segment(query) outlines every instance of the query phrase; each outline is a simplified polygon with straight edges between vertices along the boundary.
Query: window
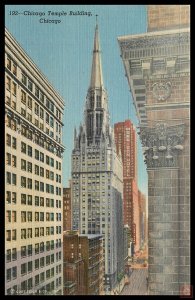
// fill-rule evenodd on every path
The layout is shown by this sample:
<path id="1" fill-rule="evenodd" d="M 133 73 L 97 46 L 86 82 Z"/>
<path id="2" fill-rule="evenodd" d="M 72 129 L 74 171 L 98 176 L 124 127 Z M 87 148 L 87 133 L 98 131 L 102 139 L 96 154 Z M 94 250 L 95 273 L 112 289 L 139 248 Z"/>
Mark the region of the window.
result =
<path id="1" fill-rule="evenodd" d="M 36 85 L 35 87 L 35 95 L 38 99 L 39 97 L 39 89 Z"/>
<path id="2" fill-rule="evenodd" d="M 49 115 L 50 114 L 46 113 L 46 123 L 49 124 Z"/>
<path id="3" fill-rule="evenodd" d="M 39 181 L 36 181 L 35 179 L 35 190 L 39 191 Z"/>
<path id="4" fill-rule="evenodd" d="M 28 195 L 28 205 L 32 205 L 32 195 Z"/>
<path id="5" fill-rule="evenodd" d="M 40 197 L 40 206 L 44 206 L 44 198 L 42 197 Z"/>
<path id="6" fill-rule="evenodd" d="M 35 174 L 38 175 L 39 175 L 39 166 L 37 165 L 35 165 Z"/>
<path id="7" fill-rule="evenodd" d="M 28 104 L 27 104 L 29 109 L 31 110 L 32 108 L 32 98 L 28 96 Z"/>
<path id="8" fill-rule="evenodd" d="M 44 267 L 45 264 L 44 257 L 41 257 L 40 260 L 40 267 Z"/>
<path id="9" fill-rule="evenodd" d="M 44 252 L 44 242 L 41 242 L 40 245 L 40 252 Z M 44 258 L 42 258 L 43 264 L 44 267 Z"/>
<path id="10" fill-rule="evenodd" d="M 6 180 L 7 184 L 11 184 L 11 173 L 10 172 L 6 172 Z"/>
<path id="11" fill-rule="evenodd" d="M 22 89 L 21 92 L 21 103 L 22 101 L 25 105 L 26 103 L 26 94 Z"/>
<path id="12" fill-rule="evenodd" d="M 32 212 L 27 212 L 27 214 L 28 222 L 32 222 Z"/>
<path id="13" fill-rule="evenodd" d="M 6 275 L 7 281 L 9 281 L 11 280 L 11 268 L 9 269 L 7 269 L 7 277 Z"/>
<path id="14" fill-rule="evenodd" d="M 44 282 L 45 280 L 45 275 L 43 271 L 40 275 L 40 282 Z"/>
<path id="15" fill-rule="evenodd" d="M 39 228 L 35 228 L 35 237 L 39 237 Z"/>
<path id="16" fill-rule="evenodd" d="M 7 146 L 11 146 L 11 135 L 7 134 L 6 137 L 6 144 Z"/>
<path id="17" fill-rule="evenodd" d="M 27 236 L 28 238 L 32 238 L 32 228 L 28 228 L 27 232 Z"/>
<path id="18" fill-rule="evenodd" d="M 12 184 L 15 185 L 17 184 L 16 176 L 17 175 L 12 173 Z"/>
<path id="19" fill-rule="evenodd" d="M 21 283 L 21 289 L 23 292 L 27 291 L 27 281 L 26 280 L 22 282 Z"/>
<path id="20" fill-rule="evenodd" d="M 16 218 L 16 211 L 12 211 L 12 222 L 16 222 L 17 221 Z"/>
<path id="21" fill-rule="evenodd" d="M 43 119 L 44 119 L 44 112 L 43 108 L 40 107 L 40 118 Z"/>
<path id="22" fill-rule="evenodd" d="M 13 73 L 16 77 L 17 75 L 17 66 L 14 62 L 13 64 Z"/>
<path id="23" fill-rule="evenodd" d="M 17 148 L 16 138 L 14 137 L 12 137 L 12 148 L 15 149 Z"/>
<path id="24" fill-rule="evenodd" d="M 35 221 L 39 221 L 39 212 L 35 212 Z"/>
<path id="25" fill-rule="evenodd" d="M 12 240 L 16 240 L 16 230 L 12 230 Z"/>
<path id="26" fill-rule="evenodd" d="M 50 115 L 50 125 L 53 129 L 54 123 L 53 117 L 51 117 Z"/>
<path id="27" fill-rule="evenodd" d="M 6 80 L 6 86 L 7 90 L 11 90 L 11 80 L 7 75 Z"/>
<path id="28" fill-rule="evenodd" d="M 11 249 L 8 249 L 6 253 L 6 262 L 10 262 L 11 260 Z"/>
<path id="29" fill-rule="evenodd" d="M 40 221 L 44 221 L 44 212 L 40 212 Z"/>
<path id="30" fill-rule="evenodd" d="M 26 229 L 21 229 L 21 239 L 26 239 Z"/>
<path id="31" fill-rule="evenodd" d="M 7 230 L 6 233 L 6 241 L 11 241 L 11 230 Z"/>
<path id="32" fill-rule="evenodd" d="M 32 163 L 28 162 L 28 172 L 32 173 Z"/>
<path id="33" fill-rule="evenodd" d="M 12 155 L 12 166 L 15 167 L 16 167 L 16 156 Z"/>
<path id="34" fill-rule="evenodd" d="M 44 236 L 44 227 L 41 227 L 40 230 L 40 236 Z"/>
<path id="35" fill-rule="evenodd" d="M 14 248 L 12 250 L 12 260 L 17 260 L 17 250 L 18 249 Z"/>
<path id="36" fill-rule="evenodd" d="M 32 261 L 29 261 L 28 264 L 28 272 L 32 272 Z"/>
<path id="37" fill-rule="evenodd" d="M 22 73 L 22 80 L 21 80 L 24 85 L 28 84 L 27 83 L 27 79 L 26 75 Z"/>
<path id="38" fill-rule="evenodd" d="M 27 181 L 28 185 L 28 189 L 32 189 L 32 179 L 28 178 Z"/>
<path id="39" fill-rule="evenodd" d="M 10 223 L 11 221 L 11 212 L 12 211 L 8 210 L 6 212 L 6 221 Z"/>
<path id="40" fill-rule="evenodd" d="M 28 281 L 28 290 L 30 291 L 31 290 L 33 285 L 32 278 L 29 278 Z M 32 292 L 28 293 L 31 294 L 31 293 Z"/>
<path id="41" fill-rule="evenodd" d="M 26 160 L 22 159 L 21 160 L 21 170 L 27 171 L 26 170 Z"/>
<path id="42" fill-rule="evenodd" d="M 11 60 L 8 56 L 7 58 L 7 67 L 10 71 L 11 69 Z"/>
<path id="43" fill-rule="evenodd" d="M 49 255 L 47 256 L 46 257 L 46 265 L 50 264 L 50 255 Z M 49 269 L 48 271 L 50 271 Z"/>
<path id="44" fill-rule="evenodd" d="M 41 151 L 40 153 L 40 161 L 43 162 L 44 162 L 44 155 Z M 41 174 L 41 176 L 42 176 L 42 175 Z"/>
<path id="45" fill-rule="evenodd" d="M 26 177 L 23 177 L 22 175 L 21 180 L 21 187 L 26 188 Z"/>
<path id="46" fill-rule="evenodd" d="M 40 99 L 43 104 L 44 102 L 44 94 L 40 92 Z"/>
<path id="47" fill-rule="evenodd" d="M 28 156 L 32 157 L 32 147 L 30 146 L 28 146 Z"/>
<path id="48" fill-rule="evenodd" d="M 27 273 L 27 263 L 23 263 L 25 264 L 21 264 L 21 275 L 23 275 Z"/>
<path id="49" fill-rule="evenodd" d="M 47 241 L 46 244 L 46 251 L 50 251 L 50 241 Z M 46 258 L 46 264 L 47 262 L 47 256 Z"/>
<path id="50" fill-rule="evenodd" d="M 39 283 L 39 274 L 35 276 L 35 285 L 38 285 Z"/>
<path id="51" fill-rule="evenodd" d="M 23 142 L 21 142 L 21 152 L 26 154 L 26 144 Z"/>
<path id="52" fill-rule="evenodd" d="M 21 222 L 26 222 L 26 211 L 21 211 Z"/>
<path id="53" fill-rule="evenodd" d="M 35 254 L 39 254 L 39 244 L 37 244 L 39 243 L 35 244 Z"/>
<path id="54" fill-rule="evenodd" d="M 21 204 L 26 204 L 26 194 L 21 194 Z"/>
<path id="55" fill-rule="evenodd" d="M 40 191 L 44 192 L 44 183 L 42 182 L 40 182 Z"/>
<path id="56" fill-rule="evenodd" d="M 7 165 L 11 165 L 11 154 L 10 153 L 6 153 L 6 163 Z"/>
<path id="57" fill-rule="evenodd" d="M 33 85 L 31 81 L 28 79 L 28 89 L 32 92 Z"/>
<path id="58" fill-rule="evenodd" d="M 38 115 L 39 115 L 39 106 L 36 102 L 35 104 L 35 114 Z"/>
<path id="59" fill-rule="evenodd" d="M 16 94 L 16 88 L 17 86 L 15 82 L 12 82 L 12 92 L 15 96 Z"/>
<path id="60" fill-rule="evenodd" d="M 35 159 L 39 160 L 39 151 L 35 149 Z"/>
<path id="61" fill-rule="evenodd" d="M 32 256 L 32 245 L 28 245 L 28 256 Z M 32 238 L 32 233 L 31 236 Z M 29 229 L 28 228 L 28 230 L 29 230 Z M 32 229 L 31 230 L 32 232 Z"/>
<path id="62" fill-rule="evenodd" d="M 44 177 L 44 168 L 40 167 L 40 176 Z M 40 154 L 41 154 L 41 153 L 40 152 Z"/>
<path id="63" fill-rule="evenodd" d="M 26 246 L 22 246 L 21 249 L 21 257 L 26 257 L 27 253 L 27 251 Z"/>

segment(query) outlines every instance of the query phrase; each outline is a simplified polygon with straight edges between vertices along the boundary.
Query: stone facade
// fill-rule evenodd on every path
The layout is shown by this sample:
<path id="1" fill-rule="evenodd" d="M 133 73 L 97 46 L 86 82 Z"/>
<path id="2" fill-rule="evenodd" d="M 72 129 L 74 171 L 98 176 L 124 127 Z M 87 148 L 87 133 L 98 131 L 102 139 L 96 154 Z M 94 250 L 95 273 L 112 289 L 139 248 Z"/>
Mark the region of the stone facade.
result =
<path id="1" fill-rule="evenodd" d="M 62 118 L 64 107 L 64 101 L 6 28 L 5 33 L 5 149 L 5 238 L 5 294 L 27 295 L 32 294 L 63 294 L 62 286 L 63 282 L 62 241 L 63 236 L 62 205 L 62 153 L 64 149 L 62 142 Z"/>
<path id="2" fill-rule="evenodd" d="M 148 5 L 148 27 L 150 32 L 136 36 L 120 37 L 119 42 L 127 76 L 132 92 L 140 123 L 140 137 L 142 142 L 148 174 L 148 193 L 149 271 L 149 295 L 179 295 L 185 286 L 189 286 L 190 282 L 190 214 L 189 183 L 190 179 L 189 164 L 190 157 L 189 146 L 189 114 L 190 102 L 189 85 L 190 75 L 189 64 L 190 60 L 189 53 L 190 42 L 189 27 L 189 6 L 177 5 L 168 6 L 154 5 Z"/>

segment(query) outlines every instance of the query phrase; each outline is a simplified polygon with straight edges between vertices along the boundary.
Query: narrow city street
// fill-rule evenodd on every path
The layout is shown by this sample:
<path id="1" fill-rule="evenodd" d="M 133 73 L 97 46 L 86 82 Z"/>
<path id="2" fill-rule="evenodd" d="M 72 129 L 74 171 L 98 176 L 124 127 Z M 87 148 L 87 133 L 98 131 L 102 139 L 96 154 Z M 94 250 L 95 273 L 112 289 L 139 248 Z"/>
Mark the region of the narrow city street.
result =
<path id="1" fill-rule="evenodd" d="M 148 275 L 148 269 L 146 268 L 142 269 L 134 269 L 131 275 L 129 280 L 129 284 L 125 286 L 120 294 L 121 295 L 147 295 L 147 281 L 146 279 Z"/>

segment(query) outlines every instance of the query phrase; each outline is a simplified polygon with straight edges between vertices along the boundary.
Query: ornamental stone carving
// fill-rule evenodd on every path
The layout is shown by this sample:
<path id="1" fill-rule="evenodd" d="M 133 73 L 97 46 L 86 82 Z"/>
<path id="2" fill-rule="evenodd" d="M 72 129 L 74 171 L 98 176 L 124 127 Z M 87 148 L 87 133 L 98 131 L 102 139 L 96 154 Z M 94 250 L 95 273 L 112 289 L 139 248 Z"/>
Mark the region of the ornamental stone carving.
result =
<path id="1" fill-rule="evenodd" d="M 184 137 L 184 124 L 175 125 L 173 126 L 169 126 L 165 123 L 158 123 L 155 127 L 151 128 L 147 127 L 140 127 L 140 136 L 142 144 L 145 157 L 145 161 L 148 168 L 171 167 L 177 167 L 177 159 L 179 152 L 183 150 L 183 145 L 182 145 Z"/>
<path id="2" fill-rule="evenodd" d="M 169 97 L 171 93 L 171 83 L 169 82 L 158 82 L 154 83 L 152 87 L 153 88 L 152 92 L 153 91 L 154 98 L 158 100 L 159 101 L 165 101 L 168 97 L 169 99 Z"/>
<path id="3" fill-rule="evenodd" d="M 190 37 L 189 32 L 182 32 L 184 33 L 173 34 L 169 34 L 157 36 L 146 36 L 142 38 L 137 38 L 131 39 L 127 41 L 126 40 L 122 40 L 120 41 L 120 45 L 122 50 L 130 50 L 138 48 L 144 49 L 149 48 L 153 48 L 163 46 L 168 47 L 166 46 L 174 45 L 189 44 L 190 42 Z"/>

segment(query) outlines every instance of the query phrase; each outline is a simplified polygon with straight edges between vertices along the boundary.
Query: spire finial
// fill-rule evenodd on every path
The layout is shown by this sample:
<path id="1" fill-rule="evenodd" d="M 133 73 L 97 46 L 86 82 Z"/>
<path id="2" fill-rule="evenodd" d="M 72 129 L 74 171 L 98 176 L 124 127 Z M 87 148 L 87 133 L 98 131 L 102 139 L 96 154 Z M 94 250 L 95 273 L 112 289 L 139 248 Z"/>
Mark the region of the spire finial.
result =
<path id="1" fill-rule="evenodd" d="M 98 24 L 98 15 L 96 13 L 96 27 Z"/>

